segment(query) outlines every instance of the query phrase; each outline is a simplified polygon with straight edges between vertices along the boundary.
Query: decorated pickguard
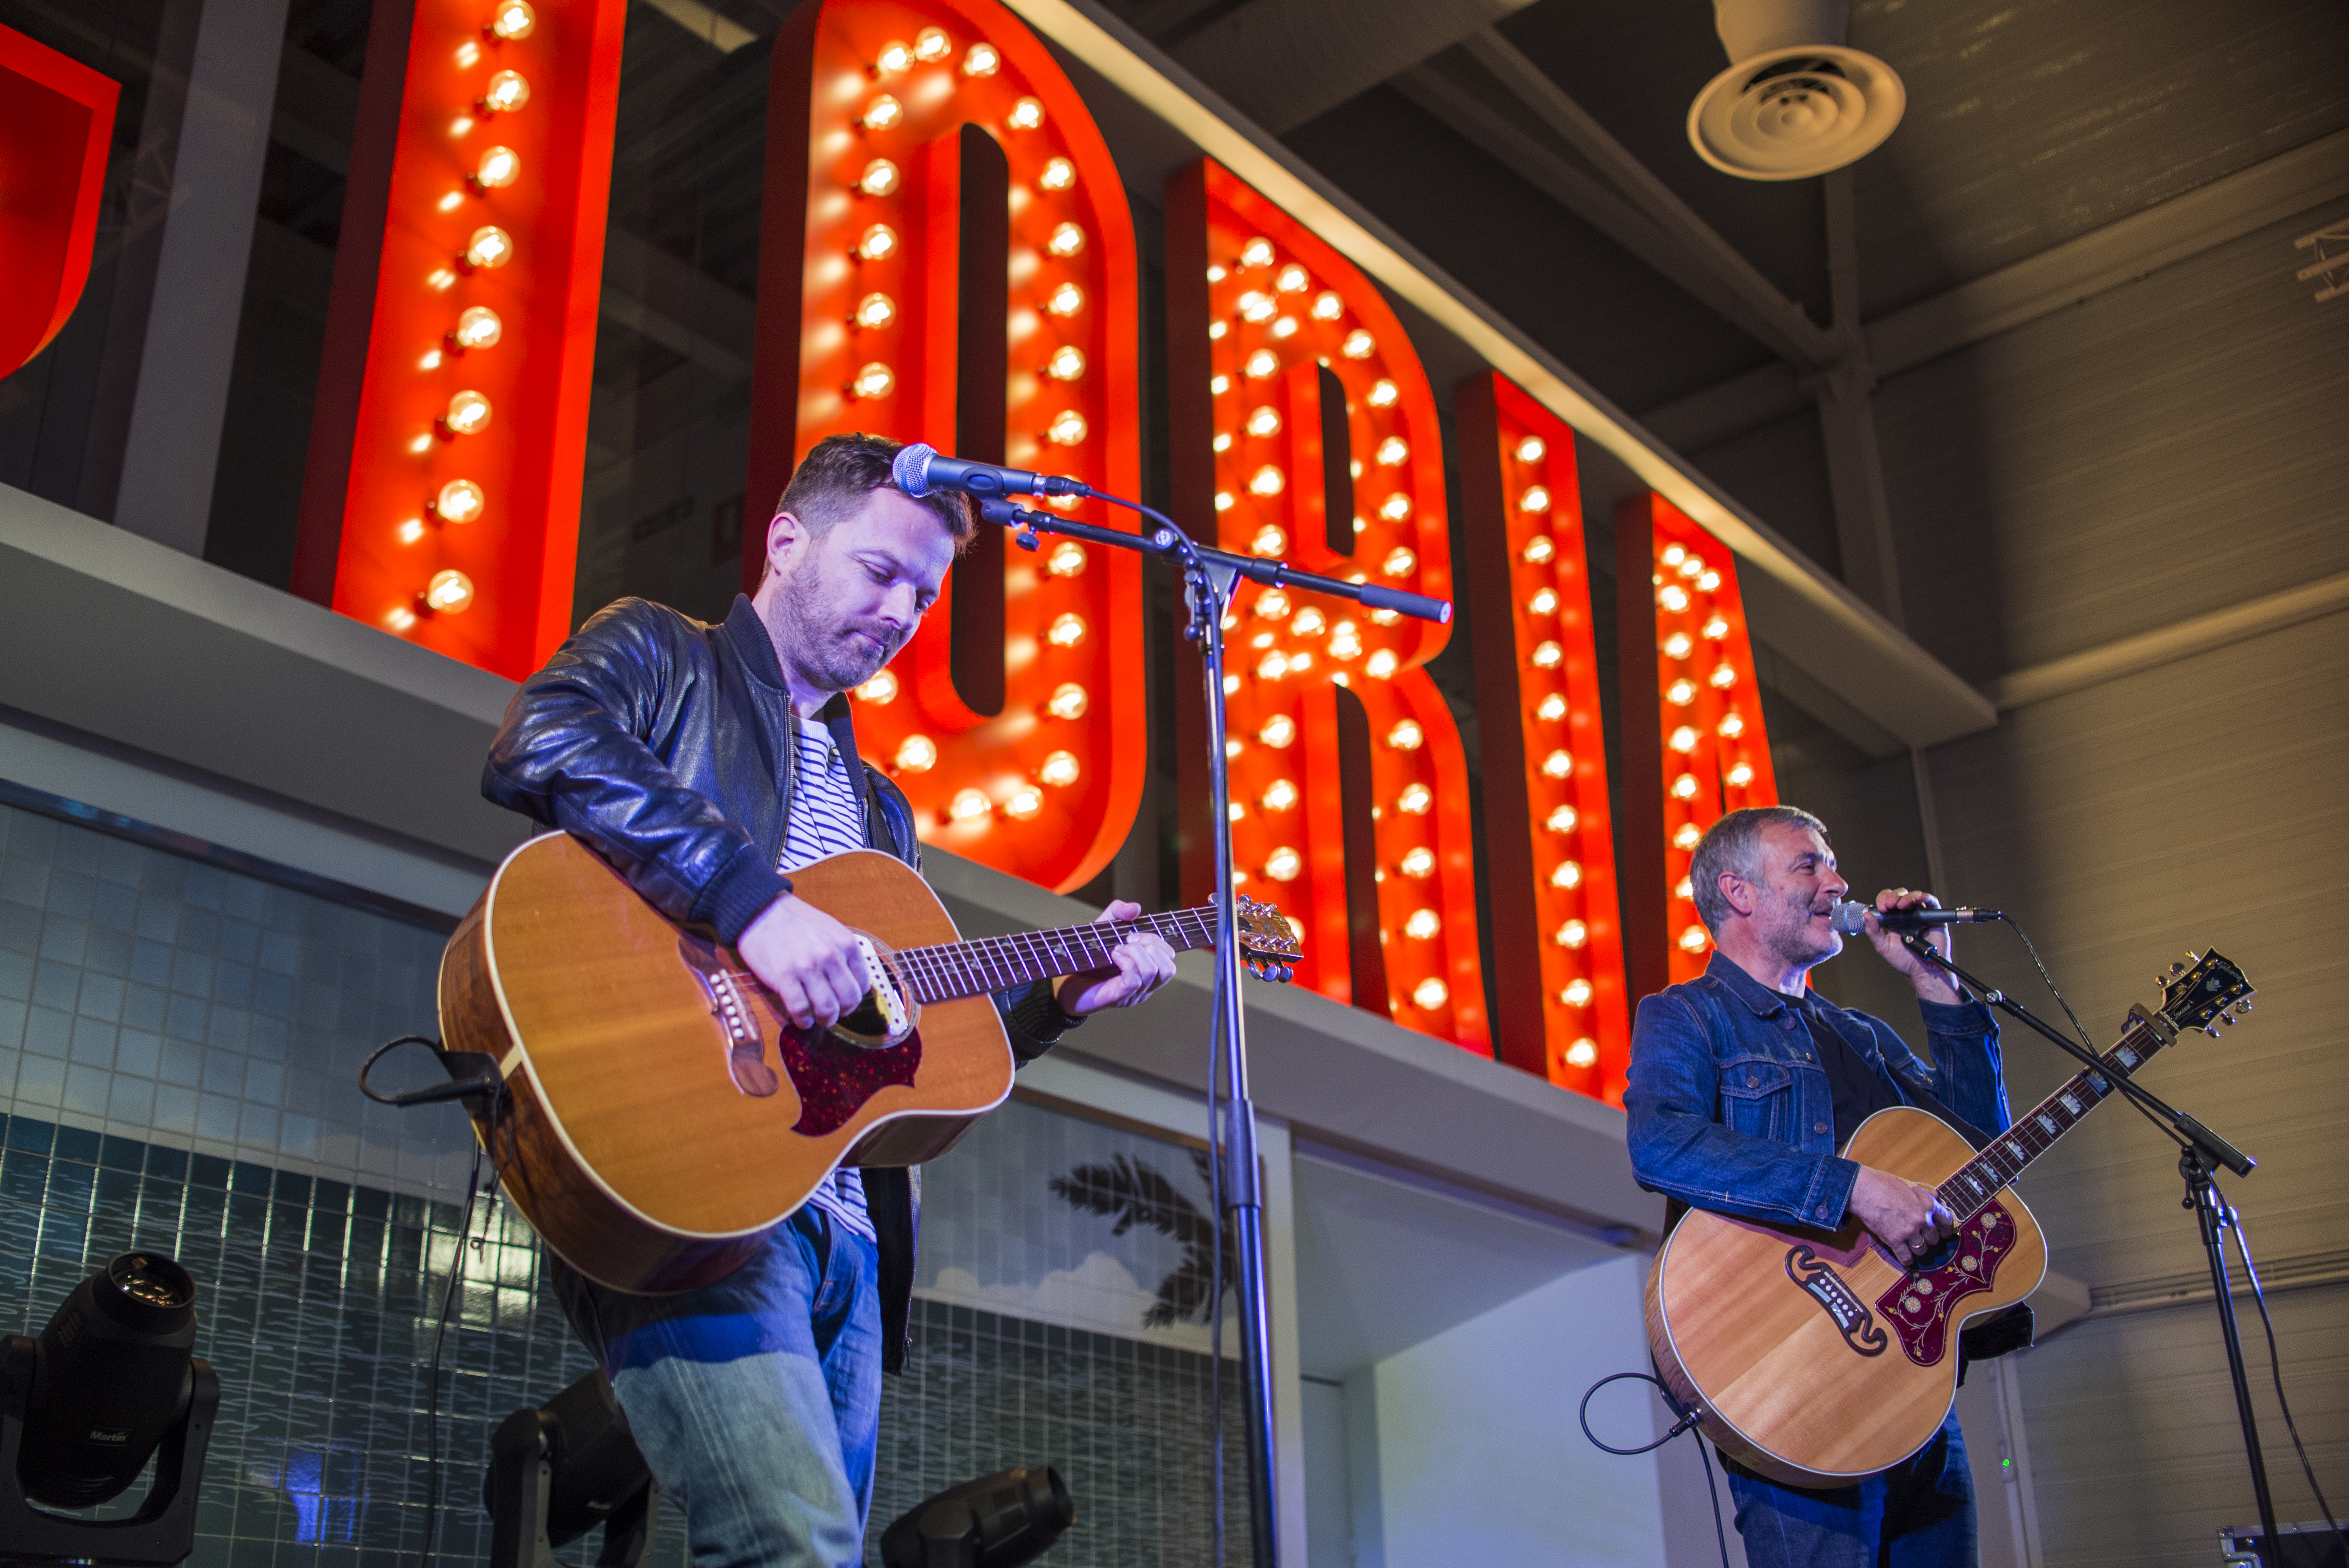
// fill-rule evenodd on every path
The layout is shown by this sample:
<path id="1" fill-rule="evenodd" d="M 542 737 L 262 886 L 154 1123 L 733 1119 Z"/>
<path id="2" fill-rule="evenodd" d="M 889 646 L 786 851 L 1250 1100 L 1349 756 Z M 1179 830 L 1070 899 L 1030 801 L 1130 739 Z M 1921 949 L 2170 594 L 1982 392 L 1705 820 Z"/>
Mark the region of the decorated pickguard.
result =
<path id="1" fill-rule="evenodd" d="M 843 1040 L 827 1028 L 800 1030 L 787 1026 L 780 1033 L 782 1063 L 802 1101 L 801 1119 L 792 1130 L 805 1136 L 823 1136 L 844 1125 L 873 1095 L 887 1086 L 913 1086 L 921 1057 L 921 1037 L 917 1029 L 895 1047 L 876 1050 Z"/>
<path id="2" fill-rule="evenodd" d="M 2001 1262 L 2018 1242 L 2018 1229 L 2010 1212 L 1994 1202 L 1968 1220 L 1940 1254 L 1944 1261 L 1931 1270 L 1909 1272 L 1878 1298 L 1877 1308 L 1899 1338 L 1905 1354 L 1918 1366 L 1930 1367 L 1940 1362 L 1950 1348 L 1951 1328 L 1960 1302 L 1990 1287 Z"/>

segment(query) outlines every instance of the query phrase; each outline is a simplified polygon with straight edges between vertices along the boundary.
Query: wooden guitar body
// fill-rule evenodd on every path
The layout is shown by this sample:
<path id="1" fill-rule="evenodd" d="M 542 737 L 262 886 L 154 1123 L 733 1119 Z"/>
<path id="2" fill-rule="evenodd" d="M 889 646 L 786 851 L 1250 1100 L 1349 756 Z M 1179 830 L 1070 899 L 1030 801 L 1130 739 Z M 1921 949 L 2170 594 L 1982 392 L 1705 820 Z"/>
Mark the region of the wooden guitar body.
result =
<path id="1" fill-rule="evenodd" d="M 1853 1219 L 1837 1232 L 1781 1228 L 1701 1211 L 1688 1212 L 1658 1254 L 1647 1288 L 1650 1344 L 1664 1379 L 1680 1399 L 1702 1412 L 1702 1429 L 1725 1455 L 1779 1483 L 1809 1489 L 1842 1486 L 1902 1461 L 1930 1441 L 1955 1399 L 1959 1331 L 1967 1320 L 2023 1300 L 2044 1278 L 2047 1248 L 2036 1222 L 2009 1187 L 1965 1221 L 1955 1242 L 1906 1271 Z M 1856 1130 L 1843 1153 L 1861 1163 L 1936 1187 L 1968 1165 L 1974 1152 L 1954 1130 L 1925 1111 L 1903 1107 L 1878 1111 Z"/>
<path id="2" fill-rule="evenodd" d="M 515 1204 L 557 1254 L 599 1284 L 639 1295 L 678 1292 L 709 1283 L 736 1269 L 838 1164 L 907 1165 L 937 1156 L 1010 1091 L 1014 1063 L 1000 1019 L 984 994 L 923 1005 L 912 1037 L 882 1050 L 849 1043 L 824 1030 L 796 1031 L 759 985 L 708 977 L 737 967 L 730 955 L 687 934 L 642 901 L 619 874 L 576 841 L 560 834 L 536 838 L 510 855 L 447 946 L 439 980 L 443 1050 L 482 1053 L 498 1061 L 506 1090 L 498 1104 L 473 1100 L 474 1128 Z M 889 855 L 869 851 L 843 853 L 793 872 L 795 892 L 892 950 L 957 941 L 953 921 L 918 874 Z"/>

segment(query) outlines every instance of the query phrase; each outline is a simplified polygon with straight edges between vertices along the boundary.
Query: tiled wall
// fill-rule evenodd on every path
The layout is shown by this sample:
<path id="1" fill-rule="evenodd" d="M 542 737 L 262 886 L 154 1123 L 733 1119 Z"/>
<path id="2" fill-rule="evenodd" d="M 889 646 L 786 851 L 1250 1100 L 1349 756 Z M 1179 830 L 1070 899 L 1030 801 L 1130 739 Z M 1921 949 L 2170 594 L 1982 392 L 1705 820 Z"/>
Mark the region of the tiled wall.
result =
<path id="1" fill-rule="evenodd" d="M 222 1407 L 205 1474 L 196 1557 L 200 1568 L 393 1568 L 416 1561 L 426 1519 L 426 1374 L 472 1160 L 461 1114 L 448 1106 L 403 1113 L 365 1101 L 355 1088 L 357 1061 L 381 1038 L 433 1029 L 432 982 L 441 934 L 21 809 L 0 809 L 0 1332 L 33 1333 L 86 1274 L 132 1244 L 172 1252 L 201 1283 L 199 1344 L 222 1378 Z M 885 1386 L 874 1533 L 930 1491 L 1013 1463 L 1056 1463 L 1077 1496 L 1078 1524 L 1044 1561 L 1067 1566 L 1209 1563 L 1206 1328 L 1200 1323 L 1143 1326 L 1154 1291 L 1186 1262 L 1186 1228 L 1206 1203 L 1187 1148 L 1056 1110 L 1014 1103 L 926 1172 L 926 1245 L 913 1367 Z M 477 1498 L 491 1429 L 512 1409 L 542 1401 L 589 1367 L 561 1319 L 528 1228 L 504 1206 L 475 1218 L 460 1303 L 448 1328 L 440 1401 L 445 1561 L 479 1562 L 488 1541 Z M 1164 1178 L 1163 1225 L 1115 1191 L 1097 1195 L 1071 1173 L 1122 1164 Z M 1230 1540 L 1244 1552 L 1247 1499 L 1237 1422 L 1226 1460 Z M 651 1562 L 684 1563 L 680 1521 L 665 1510 Z"/>

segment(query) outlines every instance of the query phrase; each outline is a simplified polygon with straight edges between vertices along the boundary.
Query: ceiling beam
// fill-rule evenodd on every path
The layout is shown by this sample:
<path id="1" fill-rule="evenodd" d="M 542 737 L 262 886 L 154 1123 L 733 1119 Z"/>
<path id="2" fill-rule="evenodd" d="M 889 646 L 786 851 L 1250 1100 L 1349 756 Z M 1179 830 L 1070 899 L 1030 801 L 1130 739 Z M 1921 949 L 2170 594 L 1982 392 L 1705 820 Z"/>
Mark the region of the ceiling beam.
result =
<path id="1" fill-rule="evenodd" d="M 2047 315 L 2349 193 L 2349 129 L 2318 139 L 1872 322 L 1867 329 L 1869 359 L 1878 378 L 1921 365 Z M 1682 451 L 1696 451 L 1787 417 L 1809 406 L 1812 397 L 1793 370 L 1782 364 L 1750 372 L 1651 410 L 1640 417 L 1647 428 Z"/>
<path id="2" fill-rule="evenodd" d="M 1007 0 L 1022 19 L 1294 216 L 1356 265 L 1537 400 L 1723 542 L 1742 562 L 1741 580 L 1754 632 L 1866 717 L 1911 746 L 1928 746 L 1992 727 L 1996 714 L 1982 696 L 1682 459 L 1658 441 L 1524 333 L 1094 0 Z"/>

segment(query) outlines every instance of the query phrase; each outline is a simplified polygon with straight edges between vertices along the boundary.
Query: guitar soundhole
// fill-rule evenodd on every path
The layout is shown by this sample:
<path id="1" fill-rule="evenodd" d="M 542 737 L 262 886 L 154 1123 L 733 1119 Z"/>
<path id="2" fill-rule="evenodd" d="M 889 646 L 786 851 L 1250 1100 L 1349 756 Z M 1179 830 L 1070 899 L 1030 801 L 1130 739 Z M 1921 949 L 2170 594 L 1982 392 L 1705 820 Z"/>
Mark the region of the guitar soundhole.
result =
<path id="1" fill-rule="evenodd" d="M 785 1027 L 781 1033 L 781 1049 L 783 1064 L 802 1099 L 802 1117 L 792 1130 L 805 1136 L 823 1136 L 844 1125 L 871 1097 L 888 1086 L 912 1087 L 922 1054 L 918 1029 L 895 1047 L 878 1049 L 840 1038 L 831 1029 Z"/>

